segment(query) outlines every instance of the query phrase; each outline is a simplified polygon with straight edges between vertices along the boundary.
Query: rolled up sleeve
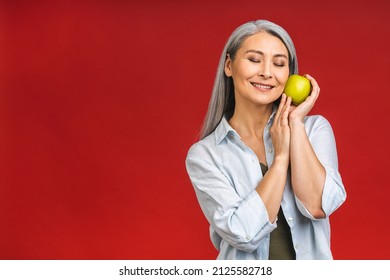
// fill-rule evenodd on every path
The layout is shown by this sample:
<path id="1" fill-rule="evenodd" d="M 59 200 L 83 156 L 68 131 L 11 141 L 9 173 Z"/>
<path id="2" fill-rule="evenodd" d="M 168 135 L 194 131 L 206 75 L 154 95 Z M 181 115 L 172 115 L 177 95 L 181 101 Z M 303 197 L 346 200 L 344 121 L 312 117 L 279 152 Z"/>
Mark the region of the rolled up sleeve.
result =
<path id="1" fill-rule="evenodd" d="M 228 179 L 217 166 L 208 155 L 192 147 L 189 152 L 186 161 L 187 171 L 196 193 L 201 208 L 209 223 L 221 237 L 234 247 L 245 252 L 252 252 L 258 248 L 260 241 L 277 226 L 269 222 L 267 211 L 263 202 L 253 186 L 253 190 L 244 198 L 239 195 L 235 190 L 235 188 Z"/>

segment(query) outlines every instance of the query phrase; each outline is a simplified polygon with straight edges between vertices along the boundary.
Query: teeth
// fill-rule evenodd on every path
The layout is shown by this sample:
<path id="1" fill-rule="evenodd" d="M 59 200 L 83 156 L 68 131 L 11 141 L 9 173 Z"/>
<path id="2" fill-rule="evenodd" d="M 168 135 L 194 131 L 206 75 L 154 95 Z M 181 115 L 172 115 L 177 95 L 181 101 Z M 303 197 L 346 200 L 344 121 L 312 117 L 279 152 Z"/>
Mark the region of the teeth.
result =
<path id="1" fill-rule="evenodd" d="M 271 86 L 256 84 L 257 83 L 253 83 L 254 86 L 260 88 L 267 89 L 271 89 L 272 87 Z"/>

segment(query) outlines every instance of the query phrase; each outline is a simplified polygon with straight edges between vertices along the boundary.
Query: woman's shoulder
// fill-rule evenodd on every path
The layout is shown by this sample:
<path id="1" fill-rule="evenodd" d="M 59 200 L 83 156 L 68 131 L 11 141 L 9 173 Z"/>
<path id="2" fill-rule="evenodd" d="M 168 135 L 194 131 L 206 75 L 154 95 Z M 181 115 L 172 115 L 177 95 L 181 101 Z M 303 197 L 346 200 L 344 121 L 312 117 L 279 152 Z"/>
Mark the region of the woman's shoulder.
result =
<path id="1" fill-rule="evenodd" d="M 305 117 L 305 123 L 329 123 L 329 121 L 322 115 L 309 115 Z"/>
<path id="2" fill-rule="evenodd" d="M 195 156 L 198 157 L 203 157 L 209 154 L 210 154 L 210 150 L 212 150 L 216 145 L 215 137 L 212 132 L 211 134 L 202 139 L 199 140 L 191 145 L 189 149 L 187 154 L 187 158 Z"/>
<path id="3" fill-rule="evenodd" d="M 208 135 L 194 143 L 189 149 L 188 156 L 195 155 L 201 155 L 205 157 L 212 155 L 220 154 L 224 149 L 224 145 L 221 143 L 226 143 L 226 139 L 229 138 L 229 135 L 234 134 L 233 138 L 234 137 L 239 137 L 238 135 L 228 123 L 227 119 L 222 117 L 222 119 L 214 130 Z"/>
<path id="4" fill-rule="evenodd" d="M 304 122 L 307 131 L 316 132 L 321 131 L 325 131 L 327 130 L 332 131 L 332 127 L 330 123 L 324 116 L 320 115 L 312 115 L 305 117 Z"/>

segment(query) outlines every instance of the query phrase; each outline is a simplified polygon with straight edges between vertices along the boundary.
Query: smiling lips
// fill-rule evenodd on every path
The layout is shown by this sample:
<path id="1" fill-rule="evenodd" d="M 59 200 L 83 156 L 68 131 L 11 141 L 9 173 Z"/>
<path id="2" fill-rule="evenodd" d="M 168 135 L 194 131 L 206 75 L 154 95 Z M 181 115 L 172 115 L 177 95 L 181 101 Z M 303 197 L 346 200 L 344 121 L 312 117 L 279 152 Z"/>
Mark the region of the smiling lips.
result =
<path id="1" fill-rule="evenodd" d="M 260 83 L 256 83 L 252 82 L 250 83 L 256 88 L 263 91 L 270 90 L 275 87 L 270 85 Z"/>

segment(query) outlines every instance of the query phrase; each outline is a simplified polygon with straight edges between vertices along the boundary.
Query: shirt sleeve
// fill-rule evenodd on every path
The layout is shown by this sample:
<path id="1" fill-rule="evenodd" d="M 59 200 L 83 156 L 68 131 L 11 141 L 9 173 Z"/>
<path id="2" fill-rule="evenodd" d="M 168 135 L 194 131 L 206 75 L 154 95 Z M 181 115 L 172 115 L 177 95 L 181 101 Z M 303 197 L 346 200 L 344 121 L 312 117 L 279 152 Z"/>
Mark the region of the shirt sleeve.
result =
<path id="1" fill-rule="evenodd" d="M 244 198 L 239 196 L 230 182 L 213 161 L 208 153 L 202 149 L 196 147 L 192 147 L 187 155 L 186 164 L 188 174 L 193 185 L 201 208 L 209 223 L 221 237 L 234 247 L 240 250 L 251 253 L 258 248 L 261 240 L 276 227 L 276 224 L 270 224 L 267 211 L 263 202 L 255 189 Z"/>
<path id="2" fill-rule="evenodd" d="M 307 131 L 309 139 L 316 154 L 319 160 L 326 170 L 326 175 L 322 197 L 322 208 L 328 218 L 335 210 L 341 206 L 346 199 L 346 193 L 338 167 L 338 159 L 335 139 L 331 125 L 323 116 L 317 116 L 312 119 L 314 123 L 307 125 Z M 303 215 L 313 220 L 316 220 L 298 199 L 296 198 L 297 207 Z"/>

